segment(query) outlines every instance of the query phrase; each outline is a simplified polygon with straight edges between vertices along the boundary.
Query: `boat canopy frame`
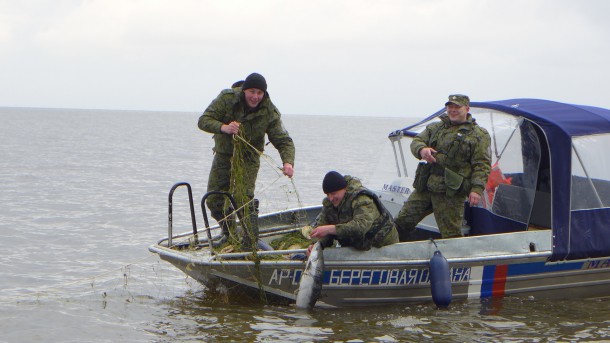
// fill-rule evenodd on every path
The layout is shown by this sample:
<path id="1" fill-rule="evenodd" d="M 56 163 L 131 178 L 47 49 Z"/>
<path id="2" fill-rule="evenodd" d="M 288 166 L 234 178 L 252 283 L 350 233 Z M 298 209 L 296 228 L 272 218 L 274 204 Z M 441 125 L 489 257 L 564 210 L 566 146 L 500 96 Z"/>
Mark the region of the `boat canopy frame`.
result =
<path id="1" fill-rule="evenodd" d="M 571 260 L 610 256 L 610 235 L 606 234 L 610 217 L 610 157 L 593 156 L 590 152 L 583 157 L 583 151 L 589 151 L 590 146 L 610 144 L 610 110 L 589 106 L 568 104 L 540 99 L 510 99 L 490 102 L 471 102 L 470 111 L 478 122 L 483 122 L 481 113 L 491 111 L 505 114 L 519 120 L 532 123 L 540 144 L 541 157 L 536 180 L 536 194 L 548 192 L 550 207 L 550 214 L 549 226 L 552 231 L 552 239 L 553 253 L 549 260 L 554 261 Z M 423 130 L 425 126 L 435 120 L 446 112 L 445 108 L 414 124 L 392 132 L 389 137 L 393 147 L 399 176 L 402 175 L 398 161 L 397 146 L 403 163 L 403 173 L 407 176 L 409 172 L 405 159 L 405 154 L 400 141 L 404 136 L 412 137 Z M 537 215 L 546 209 L 532 208 L 527 225 Z M 474 208 L 474 217 L 481 217 L 481 213 L 490 211 L 480 208 Z M 548 163 L 548 178 L 539 172 Z M 597 174 L 592 175 L 587 163 L 595 165 Z M 591 199 L 582 204 L 583 189 L 587 190 L 585 199 Z M 493 135 L 493 126 L 482 125 Z M 496 157 L 495 163 L 501 158 L 504 148 Z"/>

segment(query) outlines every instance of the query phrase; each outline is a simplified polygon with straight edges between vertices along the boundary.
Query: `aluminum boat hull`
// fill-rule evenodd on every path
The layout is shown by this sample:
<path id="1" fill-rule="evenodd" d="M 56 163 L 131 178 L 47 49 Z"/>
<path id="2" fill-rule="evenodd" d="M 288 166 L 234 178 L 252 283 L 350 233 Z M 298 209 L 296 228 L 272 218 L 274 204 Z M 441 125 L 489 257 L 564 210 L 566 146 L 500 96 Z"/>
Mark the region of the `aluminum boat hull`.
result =
<path id="1" fill-rule="evenodd" d="M 610 259 L 605 258 L 563 262 L 547 262 L 551 252 L 551 230 L 532 230 L 528 231 L 448 239 L 429 240 L 400 243 L 363 252 L 348 247 L 328 248 L 324 250 L 325 269 L 322 293 L 317 306 L 336 307 L 378 305 L 393 303 L 432 302 L 430 283 L 429 260 L 437 249 L 443 253 L 449 263 L 452 294 L 454 300 L 511 296 L 528 297 L 538 299 L 577 297 L 597 297 L 610 295 Z M 257 297 L 263 289 L 268 299 L 274 302 L 294 303 L 305 261 L 288 259 L 292 254 L 305 253 L 305 249 L 278 251 L 259 251 L 260 262 L 257 268 L 250 253 L 212 254 L 206 240 L 200 241 L 197 247 L 169 248 L 165 239 L 151 246 L 150 250 L 208 288 L 223 287 L 233 293 L 247 293 Z M 261 236 L 268 240 L 299 228 L 286 229 L 290 224 L 285 218 L 292 218 L 289 211 L 260 217 L 267 227 L 261 229 Z M 306 211 L 311 219 L 320 207 L 310 207 Z M 282 259 L 264 259 L 275 255 L 282 255 Z M 190 237 L 191 233 L 180 236 Z"/>

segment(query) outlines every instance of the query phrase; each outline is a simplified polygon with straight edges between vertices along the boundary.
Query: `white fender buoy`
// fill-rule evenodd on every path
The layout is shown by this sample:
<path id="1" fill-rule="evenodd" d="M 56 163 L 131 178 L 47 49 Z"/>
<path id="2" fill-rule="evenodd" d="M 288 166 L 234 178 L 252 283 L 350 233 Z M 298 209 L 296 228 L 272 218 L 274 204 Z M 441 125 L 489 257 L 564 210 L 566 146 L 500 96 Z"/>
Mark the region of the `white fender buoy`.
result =
<path id="1" fill-rule="evenodd" d="M 438 249 L 434 254 L 429 263 L 431 291 L 433 300 L 437 307 L 442 308 L 447 308 L 452 300 L 452 294 L 449 265 L 448 262 Z"/>
<path id="2" fill-rule="evenodd" d="M 296 309 L 312 309 L 320 296 L 322 290 L 324 270 L 324 258 L 322 245 L 318 241 L 314 245 L 306 264 L 299 283 L 299 287 L 296 299 Z"/>

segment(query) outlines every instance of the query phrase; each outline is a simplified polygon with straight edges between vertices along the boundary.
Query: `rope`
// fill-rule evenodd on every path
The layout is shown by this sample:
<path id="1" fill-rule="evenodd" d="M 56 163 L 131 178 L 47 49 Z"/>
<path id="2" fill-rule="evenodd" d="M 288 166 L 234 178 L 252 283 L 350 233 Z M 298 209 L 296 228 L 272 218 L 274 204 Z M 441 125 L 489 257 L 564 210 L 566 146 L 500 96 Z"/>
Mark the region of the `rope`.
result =
<path id="1" fill-rule="evenodd" d="M 276 182 L 285 175 L 278 171 L 283 170 L 283 167 L 278 167 L 279 164 L 270 156 L 257 149 L 242 137 L 237 135 L 233 135 L 244 142 L 260 156 L 264 158 L 264 159 L 272 168 L 279 176 L 272 184 Z M 296 194 L 297 200 L 299 207 L 302 207 L 302 205 L 298 191 L 296 186 L 294 182 L 294 177 L 290 178 L 292 187 Z M 263 194 L 261 192 L 255 194 Z M 266 189 L 269 187 L 265 188 Z"/>
<path id="2" fill-rule="evenodd" d="M 279 164 L 270 156 L 259 150 L 255 147 L 249 142 L 239 135 L 234 134 L 233 137 L 234 140 L 240 140 L 244 143 L 260 156 L 279 176 L 270 184 L 263 189 L 254 193 L 255 196 L 263 194 L 272 186 L 283 177 L 287 176 L 280 172 L 284 168 L 278 166 Z M 220 220 L 227 220 L 239 211 L 243 209 L 254 201 L 254 199 L 251 199 L 238 208 L 233 211 L 234 212 L 229 213 L 224 217 Z M 291 184 L 297 198 L 297 202 L 299 207 L 303 207 L 300 196 L 294 181 L 294 178 L 290 178 Z"/>
<path id="3" fill-rule="evenodd" d="M 267 162 L 278 175 L 283 176 L 284 174 L 279 172 L 279 170 L 283 170 L 283 166 L 278 167 L 279 164 L 270 156 L 266 154 L 259 150 L 255 147 L 249 142 L 242 137 L 238 135 L 233 135 L 233 139 L 238 139 L 245 143 L 248 146 Z"/>
<path id="4" fill-rule="evenodd" d="M 117 271 L 122 272 L 124 280 L 128 277 L 124 270 L 132 266 L 143 262 L 154 257 L 154 254 L 149 254 L 148 256 L 131 262 L 124 265 L 117 269 L 115 269 L 92 276 L 85 277 L 71 281 L 62 283 L 52 286 L 44 286 L 31 290 L 33 294 L 11 295 L 11 301 L 18 301 L 18 298 L 26 298 L 30 299 L 34 297 L 41 297 L 46 293 L 57 292 L 64 288 L 81 284 L 89 284 L 93 287 L 96 279 L 99 279 L 116 273 Z M 124 285 L 126 285 L 126 281 L 124 281 Z"/>

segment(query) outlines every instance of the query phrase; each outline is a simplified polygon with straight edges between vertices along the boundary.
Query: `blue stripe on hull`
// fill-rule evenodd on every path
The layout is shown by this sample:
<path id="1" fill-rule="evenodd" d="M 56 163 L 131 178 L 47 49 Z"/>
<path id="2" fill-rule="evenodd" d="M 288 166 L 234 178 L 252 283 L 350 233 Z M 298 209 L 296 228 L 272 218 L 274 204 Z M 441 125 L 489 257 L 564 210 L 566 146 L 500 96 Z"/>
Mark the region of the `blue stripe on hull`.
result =
<path id="1" fill-rule="evenodd" d="M 535 274 L 544 273 L 565 271 L 574 270 L 578 270 L 583 269 L 584 262 L 580 262 L 559 264 L 545 265 L 545 262 L 535 262 L 533 263 L 529 263 L 510 265 L 508 269 L 508 276 L 513 276 Z"/>
<path id="2" fill-rule="evenodd" d="M 481 298 L 490 297 L 492 296 L 492 289 L 494 281 L 494 278 L 496 267 L 495 265 L 491 265 L 489 266 L 485 266 L 483 270 L 483 274 L 481 284 Z"/>

